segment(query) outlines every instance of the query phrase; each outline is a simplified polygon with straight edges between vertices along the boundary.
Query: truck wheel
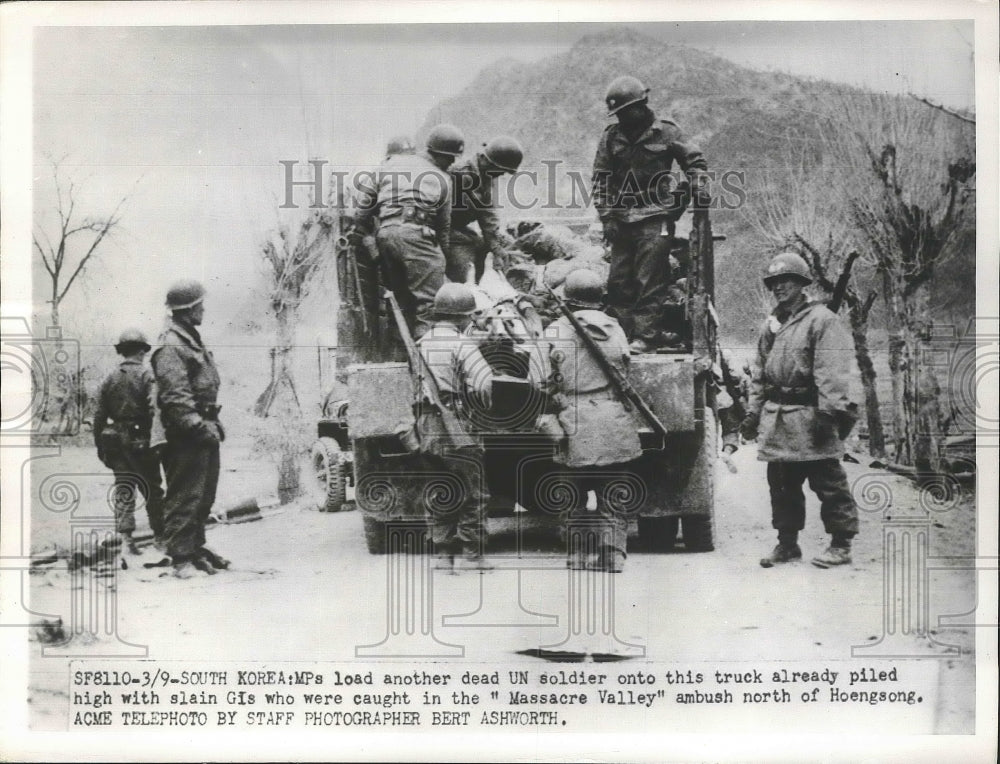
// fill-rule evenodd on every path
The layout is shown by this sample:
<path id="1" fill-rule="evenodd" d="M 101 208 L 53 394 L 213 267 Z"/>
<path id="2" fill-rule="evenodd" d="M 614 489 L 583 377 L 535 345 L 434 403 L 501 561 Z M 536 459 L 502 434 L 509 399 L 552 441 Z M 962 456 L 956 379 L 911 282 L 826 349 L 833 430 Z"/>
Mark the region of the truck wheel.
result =
<path id="1" fill-rule="evenodd" d="M 386 523 L 376 519 L 366 514 L 362 514 L 364 534 L 367 548 L 370 554 L 380 555 L 386 554 L 388 547 L 386 529 Z"/>
<path id="2" fill-rule="evenodd" d="M 426 522 L 422 520 L 393 520 L 391 524 L 368 514 L 362 514 L 364 534 L 367 548 L 370 554 L 380 555 L 392 553 L 425 554 L 428 550 L 428 530 Z"/>
<path id="3" fill-rule="evenodd" d="M 311 492 L 317 508 L 322 512 L 339 512 L 346 500 L 346 487 L 347 483 L 346 466 L 343 453 L 335 440 L 326 436 L 316 441 L 312 448 L 310 460 Z"/>
<path id="4" fill-rule="evenodd" d="M 637 520 L 639 539 L 639 546 L 641 550 L 655 552 L 669 552 L 674 546 L 678 531 L 678 517 L 641 517 Z"/>
<path id="5" fill-rule="evenodd" d="M 708 513 L 682 517 L 681 526 L 685 547 L 689 552 L 714 552 L 714 484 L 716 465 L 718 458 L 718 436 L 715 415 L 711 407 L 706 405 L 704 411 L 704 424 L 702 441 L 695 470 L 697 474 L 692 476 L 692 484 L 700 487 L 700 494 L 693 493 L 691 499 L 697 498 L 697 502 L 705 507 Z"/>
<path id="6" fill-rule="evenodd" d="M 689 552 L 709 552 L 714 551 L 713 517 L 694 516 L 692 517 L 683 517 L 682 522 L 683 536 L 685 547 Z"/>

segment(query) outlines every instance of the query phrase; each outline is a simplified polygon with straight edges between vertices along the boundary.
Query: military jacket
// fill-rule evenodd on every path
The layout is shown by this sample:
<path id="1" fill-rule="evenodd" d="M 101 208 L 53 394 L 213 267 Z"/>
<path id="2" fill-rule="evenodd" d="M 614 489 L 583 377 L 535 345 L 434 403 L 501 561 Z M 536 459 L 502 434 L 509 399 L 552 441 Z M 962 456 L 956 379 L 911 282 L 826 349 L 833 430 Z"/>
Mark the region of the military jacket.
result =
<path id="1" fill-rule="evenodd" d="M 358 191 L 355 220 L 359 229 L 364 232 L 374 232 L 376 217 L 381 225 L 404 223 L 426 226 L 432 229 L 442 249 L 447 251 L 451 225 L 451 188 L 448 173 L 441 172 L 425 154 L 399 154 L 388 157 L 374 173 L 360 174 L 357 181 Z"/>
<path id="2" fill-rule="evenodd" d="M 148 447 L 154 412 L 155 386 L 153 376 L 140 360 L 126 358 L 120 362 L 119 367 L 104 379 L 97 396 L 97 408 L 94 416 L 93 431 L 95 443 L 101 447 L 102 435 L 111 430 L 121 446 L 128 447 Z"/>
<path id="3" fill-rule="evenodd" d="M 424 411 L 418 425 L 425 450 L 440 453 L 452 447 L 467 445 L 481 445 L 481 441 L 472 430 L 467 416 L 469 407 L 480 407 L 486 411 L 490 404 L 494 374 L 490 366 L 480 352 L 476 340 L 465 335 L 451 322 L 439 321 L 417 341 L 417 347 L 433 374 L 443 404 L 456 414 L 471 439 L 456 443 L 452 442 L 432 412 Z M 425 394 L 425 399 L 430 400 L 430 396 Z"/>
<path id="4" fill-rule="evenodd" d="M 653 123 L 633 141 L 626 136 L 619 124 L 613 123 L 606 128 L 599 141 L 593 168 L 594 205 L 602 220 L 609 218 L 631 223 L 654 214 L 675 213 L 678 217 L 683 210 L 678 198 L 673 195 L 677 185 L 676 179 L 672 174 L 675 164 L 686 174 L 694 186 L 699 176 L 708 169 L 701 150 L 691 143 L 673 121 L 653 119 Z"/>
<path id="5" fill-rule="evenodd" d="M 805 303 L 782 323 L 773 312 L 760 332 L 755 368 L 751 379 L 748 412 L 760 414 L 758 458 L 765 461 L 809 461 L 841 457 L 844 446 L 837 433 L 836 418 L 838 414 L 853 416 L 857 406 L 850 396 L 852 360 L 854 356 L 853 342 L 837 316 L 821 303 Z M 801 401 L 790 403 L 798 395 Z M 832 416 L 818 416 L 820 411 Z"/>
<path id="6" fill-rule="evenodd" d="M 168 438 L 177 435 L 199 435 L 206 430 L 205 420 L 215 418 L 210 412 L 216 405 L 220 383 L 220 379 L 212 354 L 204 345 L 196 328 L 173 319 L 158 340 L 158 346 L 153 352 L 151 359 L 157 387 L 157 400 L 164 429 Z"/>
<path id="7" fill-rule="evenodd" d="M 556 320 L 545 329 L 553 373 L 551 388 L 560 407 L 558 418 L 566 437 L 563 450 L 557 455 L 556 460 L 570 467 L 603 466 L 631 461 L 641 455 L 637 424 L 624 407 L 614 388 L 564 315 Z M 615 319 L 598 310 L 580 310 L 573 313 L 610 362 L 624 372 L 630 359 L 627 337 Z"/>
<path id="8" fill-rule="evenodd" d="M 465 227 L 474 222 L 478 223 L 484 241 L 488 249 L 495 254 L 504 254 L 504 247 L 512 242 L 503 231 L 495 205 L 495 180 L 479 170 L 478 155 L 455 165 L 449 170 L 452 186 L 452 213 L 451 222 L 453 228 Z"/>

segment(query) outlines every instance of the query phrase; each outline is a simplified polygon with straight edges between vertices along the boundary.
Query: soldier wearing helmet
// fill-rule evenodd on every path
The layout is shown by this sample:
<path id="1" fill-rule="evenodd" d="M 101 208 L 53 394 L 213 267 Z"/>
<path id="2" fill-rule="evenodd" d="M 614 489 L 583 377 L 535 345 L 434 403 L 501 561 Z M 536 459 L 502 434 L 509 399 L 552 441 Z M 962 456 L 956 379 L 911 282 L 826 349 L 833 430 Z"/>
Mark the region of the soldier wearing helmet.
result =
<path id="1" fill-rule="evenodd" d="M 761 330 L 747 409 L 740 431 L 748 441 L 759 437 L 758 459 L 768 462 L 767 472 L 772 508 L 772 524 L 778 534 L 778 545 L 760 564 L 767 568 L 802 558 L 797 538 L 805 523 L 805 498 L 801 487 L 806 480 L 821 502 L 821 519 L 832 540 L 826 551 L 812 559 L 813 564 L 822 568 L 851 563 L 851 540 L 858 531 L 857 511 L 840 460 L 844 450 L 843 442 L 857 419 L 857 405 L 849 395 L 853 342 L 837 317 L 822 303 L 808 301 L 802 290 L 812 281 L 807 264 L 797 253 L 787 252 L 773 257 L 762 279 L 778 303 Z"/>
<path id="2" fill-rule="evenodd" d="M 163 544 L 163 491 L 159 460 L 150 443 L 155 411 L 155 386 L 152 374 L 144 364 L 144 358 L 150 347 L 145 335 L 138 329 L 125 329 L 118 338 L 115 349 L 122 359 L 117 369 L 107 376 L 99 389 L 93 427 L 94 439 L 100 461 L 114 472 L 113 502 L 117 533 L 131 554 L 140 554 L 132 535 L 136 529 L 134 513 L 136 494 L 142 495 L 146 502 L 146 509 L 155 544 Z"/>
<path id="3" fill-rule="evenodd" d="M 434 127 L 428 136 L 425 151 L 418 154 L 399 153 L 389 156 L 374 172 L 359 177 L 355 219 L 356 235 L 362 237 L 374 235 L 379 255 L 385 263 L 389 288 L 394 292 L 414 338 L 420 338 L 432 323 L 431 314 L 434 296 L 445 280 L 446 253 L 450 251 L 451 209 L 451 188 L 447 169 L 464 150 L 464 139 L 461 132 L 453 125 L 441 124 Z"/>
<path id="4" fill-rule="evenodd" d="M 608 303 L 632 342 L 632 352 L 647 352 L 666 343 L 665 333 L 682 334 L 681 327 L 664 327 L 664 306 L 670 303 L 669 287 L 677 275 L 672 273 L 669 259 L 675 223 L 687 206 L 691 188 L 699 204 L 707 204 L 707 167 L 701 151 L 687 139 L 676 124 L 669 120 L 659 120 L 647 104 L 649 90 L 635 77 L 623 76 L 611 81 L 605 98 L 609 116 L 616 116 L 616 123 L 608 126 L 599 140 L 593 171 L 594 204 L 603 225 L 604 239 L 611 245 L 611 269 L 608 286 Z M 675 163 L 686 174 L 686 182 L 675 182 Z"/>
<path id="5" fill-rule="evenodd" d="M 215 499 L 220 470 L 220 444 L 226 436 L 218 417 L 221 408 L 217 403 L 220 380 L 212 354 L 204 344 L 198 329 L 203 322 L 205 289 L 198 281 L 184 280 L 173 284 L 167 294 L 166 304 L 171 313 L 171 319 L 160 338 L 151 358 L 157 386 L 159 407 L 166 440 L 162 455 L 167 481 L 167 495 L 164 514 L 167 551 L 173 563 L 175 577 L 190 578 L 201 572 L 210 575 L 229 566 L 230 562 L 205 546 L 205 525 Z"/>
<path id="6" fill-rule="evenodd" d="M 476 341 L 466 334 L 476 309 L 476 301 L 471 289 L 466 284 L 444 283 L 436 293 L 433 304 L 434 324 L 417 343 L 417 347 L 434 376 L 443 405 L 455 413 L 463 428 L 464 433 L 450 434 L 442 425 L 440 416 L 427 408 L 421 409 L 417 425 L 422 445 L 422 458 L 429 472 L 454 475 L 459 481 L 459 496 L 446 508 L 427 505 L 428 520 L 437 557 L 436 569 L 453 571 L 456 554 L 460 556 L 460 564 L 467 569 L 486 570 L 492 567 L 484 557 L 486 543 L 484 514 L 489 495 L 486 483 L 482 441 L 464 412 L 489 410 L 494 373 L 480 352 Z"/>
<path id="7" fill-rule="evenodd" d="M 498 136 L 487 142 L 475 156 L 453 166 L 450 171 L 453 190 L 451 251 L 448 264 L 447 278 L 457 282 L 479 281 L 483 274 L 487 255 L 492 253 L 495 266 L 502 271 L 506 268 L 507 250 L 514 242 L 502 229 L 495 205 L 497 179 L 503 175 L 516 173 L 523 158 L 523 151 L 516 139 L 508 136 Z M 470 227 L 473 223 L 478 224 L 479 233 Z"/>
<path id="8" fill-rule="evenodd" d="M 601 368 L 566 316 L 561 316 L 546 328 L 552 375 L 550 382 L 553 406 L 565 436 L 555 460 L 569 468 L 576 501 L 566 517 L 567 564 L 570 568 L 621 572 L 626 553 L 627 520 L 611 502 L 616 492 L 607 490 L 616 480 L 616 473 L 631 474 L 626 464 L 642 455 L 636 423 L 624 407 Z M 578 321 L 594 340 L 609 362 L 625 372 L 630 360 L 628 341 L 618 322 L 602 310 L 605 283 L 596 273 L 580 268 L 568 274 L 564 286 L 565 301 Z M 585 510 L 589 490 L 595 491 L 597 506 L 596 517 Z"/>

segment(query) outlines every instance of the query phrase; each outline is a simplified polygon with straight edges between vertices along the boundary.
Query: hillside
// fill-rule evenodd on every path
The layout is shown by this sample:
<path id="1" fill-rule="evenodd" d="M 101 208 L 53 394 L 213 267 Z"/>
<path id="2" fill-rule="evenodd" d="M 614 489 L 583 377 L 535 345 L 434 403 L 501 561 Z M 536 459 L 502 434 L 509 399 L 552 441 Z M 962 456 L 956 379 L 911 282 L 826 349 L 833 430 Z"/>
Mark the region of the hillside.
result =
<path id="1" fill-rule="evenodd" d="M 701 146 L 711 170 L 745 172 L 745 188 L 752 188 L 766 169 L 783 166 L 790 145 L 808 156 L 822 152 L 816 121 L 826 98 L 851 90 L 842 85 L 771 72 L 759 72 L 688 46 L 668 45 L 627 27 L 582 37 L 568 52 L 531 64 L 507 60 L 485 68 L 465 90 L 432 110 L 420 132 L 421 139 L 435 122 L 454 122 L 465 132 L 470 152 L 491 136 L 505 133 L 515 136 L 527 150 L 522 168 L 546 177 L 544 162 L 561 161 L 561 168 L 578 171 L 588 184 L 598 138 L 609 120 L 602 100 L 609 80 L 624 72 L 638 77 L 651 89 L 650 105 L 659 116 L 672 118 Z M 746 289 L 746 267 L 757 269 L 763 257 L 761 244 L 737 210 L 719 210 L 713 214 L 713 227 L 729 239 L 717 247 L 718 287 L 717 301 L 725 325 L 746 325 L 745 317 L 727 315 L 727 296 Z M 966 294 L 974 285 L 974 263 L 970 253 L 969 261 L 956 267 L 940 285 L 936 302 L 947 305 L 951 294 Z M 556 214 L 551 210 L 508 211 L 509 216 L 540 216 Z M 565 183 L 557 180 L 557 199 L 565 203 Z M 564 214 L 593 214 L 592 210 L 564 210 Z M 736 259 L 740 268 L 727 267 Z M 545 181 L 538 183 L 544 193 Z"/>

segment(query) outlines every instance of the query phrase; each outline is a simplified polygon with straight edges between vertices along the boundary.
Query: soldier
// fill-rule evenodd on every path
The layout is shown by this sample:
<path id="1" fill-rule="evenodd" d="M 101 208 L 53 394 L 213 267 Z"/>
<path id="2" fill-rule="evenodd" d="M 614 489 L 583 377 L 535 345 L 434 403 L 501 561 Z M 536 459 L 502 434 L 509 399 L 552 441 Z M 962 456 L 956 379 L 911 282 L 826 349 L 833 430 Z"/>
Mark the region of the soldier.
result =
<path id="1" fill-rule="evenodd" d="M 615 573 L 622 571 L 626 554 L 627 521 L 608 503 L 607 486 L 614 481 L 613 474 L 642 453 L 636 424 L 626 411 L 615 390 L 566 317 L 562 316 L 547 327 L 546 335 L 552 338 L 549 354 L 553 372 L 551 388 L 554 406 L 566 437 L 555 460 L 571 469 L 581 504 L 568 512 L 568 567 L 575 569 L 604 570 Z M 625 371 L 629 361 L 629 347 L 624 333 L 617 321 L 601 310 L 604 282 L 592 271 L 581 269 L 567 275 L 564 288 L 565 300 L 579 322 L 594 339 L 610 363 Z M 584 518 L 586 511 L 585 501 L 589 490 L 594 490 L 597 500 L 597 524 L 584 523 L 595 530 L 592 534 L 573 532 L 573 525 Z"/>
<path id="2" fill-rule="evenodd" d="M 360 180 L 355 236 L 362 237 L 375 233 L 378 250 L 386 266 L 390 289 L 394 292 L 414 339 L 421 337 L 430 326 L 434 296 L 445 280 L 446 252 L 450 252 L 451 202 L 450 182 L 446 170 L 464 150 L 464 137 L 455 126 L 441 124 L 432 129 L 427 139 L 426 152 L 421 154 L 396 154 L 387 158 L 372 176 Z"/>
<path id="3" fill-rule="evenodd" d="M 443 511 L 428 506 L 429 521 L 437 558 L 435 568 L 452 571 L 456 554 L 461 553 L 463 567 L 480 570 L 493 568 L 483 557 L 486 542 L 484 511 L 490 497 L 486 483 L 482 441 L 463 412 L 470 407 L 483 411 L 489 409 L 493 375 L 490 367 L 479 351 L 476 342 L 465 335 L 476 309 L 474 294 L 466 284 L 445 283 L 436 293 L 433 306 L 434 324 L 417 343 L 418 349 L 432 371 L 439 390 L 442 404 L 457 416 L 463 432 L 448 434 L 434 411 L 423 411 L 418 422 L 424 460 L 429 471 L 453 474 L 461 482 L 461 499 L 453 510 Z"/>
<path id="4" fill-rule="evenodd" d="M 492 138 L 474 157 L 451 167 L 450 173 L 453 185 L 451 248 L 447 275 L 450 280 L 466 284 L 473 276 L 470 270 L 474 265 L 474 281 L 478 283 L 483 274 L 487 254 L 492 253 L 495 266 L 501 271 L 505 269 L 507 257 L 506 248 L 513 244 L 513 239 L 502 230 L 495 206 L 496 180 L 503 175 L 516 173 L 523 158 L 523 151 L 516 139 L 506 136 Z M 481 235 L 468 227 L 474 222 L 478 224 Z"/>
<path id="5" fill-rule="evenodd" d="M 163 491 L 159 460 L 150 443 L 155 407 L 155 387 L 152 374 L 144 365 L 145 354 L 151 349 L 144 334 L 135 328 L 122 331 L 114 349 L 122 358 L 118 368 L 106 377 L 99 390 L 93 428 L 95 443 L 100 461 L 115 473 L 115 485 L 113 495 L 117 531 L 131 554 L 141 553 L 133 538 L 135 527 L 134 511 L 136 492 L 140 493 L 146 501 L 146 509 L 155 543 L 161 544 L 163 535 Z"/>
<path id="6" fill-rule="evenodd" d="M 697 205 L 708 206 L 706 164 L 700 150 L 688 141 L 674 122 L 657 118 L 647 105 L 649 91 L 637 78 L 626 76 L 615 79 L 609 86 L 605 99 L 611 116 L 617 116 L 617 124 L 608 125 L 599 141 L 593 168 L 594 203 L 603 226 L 604 239 L 611 245 L 611 269 L 608 282 L 608 303 L 630 339 L 632 352 L 649 352 L 657 347 L 676 342 L 679 327 L 671 327 L 674 337 L 667 337 L 663 330 L 664 307 L 670 305 L 671 268 L 669 263 L 675 222 L 687 206 L 687 192 L 679 185 L 675 189 L 671 173 L 675 161 L 686 174 Z"/>
<path id="7" fill-rule="evenodd" d="M 840 460 L 844 441 L 857 419 L 857 404 L 851 401 L 848 394 L 852 341 L 836 316 L 821 303 L 807 301 L 802 289 L 811 282 L 808 265 L 795 253 L 782 253 L 772 259 L 763 281 L 778 302 L 761 331 L 748 404 L 748 413 L 741 426 L 741 434 L 749 441 L 760 435 L 758 458 L 769 463 L 767 471 L 772 507 L 772 525 L 778 532 L 778 546 L 759 563 L 767 568 L 803 557 L 796 540 L 805 523 L 805 500 L 801 486 L 806 479 L 821 501 L 821 518 L 832 539 L 829 548 L 811 562 L 821 568 L 851 563 L 851 540 L 858 531 L 857 511 Z"/>
<path id="8" fill-rule="evenodd" d="M 204 315 L 204 288 L 196 281 L 185 280 L 175 283 L 168 291 L 166 303 L 172 314 L 172 319 L 159 339 L 159 345 L 153 353 L 152 361 L 158 392 L 158 402 L 166 438 L 163 459 L 167 480 L 165 519 L 168 552 L 172 560 L 176 578 L 191 578 L 198 570 L 210 575 L 229 566 L 230 562 L 205 546 L 205 524 L 215 499 L 220 470 L 220 444 L 226 435 L 218 418 L 220 407 L 216 404 L 220 380 L 211 352 L 205 347 L 198 330 Z"/>

